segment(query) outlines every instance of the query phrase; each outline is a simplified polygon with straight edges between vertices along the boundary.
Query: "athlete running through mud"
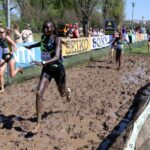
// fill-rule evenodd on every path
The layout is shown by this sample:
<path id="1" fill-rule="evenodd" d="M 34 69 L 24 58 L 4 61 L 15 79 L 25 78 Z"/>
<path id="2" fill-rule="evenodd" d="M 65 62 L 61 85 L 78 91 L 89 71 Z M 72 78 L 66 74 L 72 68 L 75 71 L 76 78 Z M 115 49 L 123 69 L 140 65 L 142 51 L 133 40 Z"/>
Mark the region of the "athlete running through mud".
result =
<path id="1" fill-rule="evenodd" d="M 53 77 L 58 87 L 58 90 L 61 96 L 64 97 L 66 96 L 67 101 L 71 100 L 70 99 L 70 88 L 67 88 L 66 85 L 66 76 L 64 66 L 62 62 L 62 54 L 61 43 L 61 38 L 56 36 L 55 31 L 55 27 L 53 22 L 51 21 L 45 21 L 43 24 L 43 35 L 41 36 L 41 40 L 40 42 L 29 46 L 24 46 L 29 49 L 36 47 L 41 47 L 41 56 L 42 62 L 34 61 L 34 60 L 31 62 L 37 64 L 35 65 L 43 66 L 42 72 L 40 78 L 39 85 L 38 83 L 38 88 L 36 94 L 36 101 L 37 121 L 37 130 L 39 126 L 40 126 L 42 118 L 43 106 L 43 96 L 45 91 L 49 84 Z"/>
<path id="2" fill-rule="evenodd" d="M 121 32 L 119 32 L 119 37 L 115 38 L 114 42 L 111 44 L 115 47 L 116 53 L 116 62 L 118 63 L 118 67 L 117 70 L 120 70 L 121 69 L 122 61 L 122 55 L 124 48 L 125 41 L 127 43 L 130 49 L 131 50 L 132 50 L 130 46 L 130 44 L 123 36 Z"/>

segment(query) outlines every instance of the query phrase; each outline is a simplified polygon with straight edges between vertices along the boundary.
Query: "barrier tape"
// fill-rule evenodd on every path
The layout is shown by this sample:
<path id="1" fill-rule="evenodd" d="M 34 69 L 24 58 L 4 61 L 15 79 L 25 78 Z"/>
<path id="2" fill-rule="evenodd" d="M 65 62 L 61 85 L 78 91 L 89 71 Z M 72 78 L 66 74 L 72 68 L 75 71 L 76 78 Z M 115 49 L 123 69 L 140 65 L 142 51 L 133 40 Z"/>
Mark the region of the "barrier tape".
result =
<path id="1" fill-rule="evenodd" d="M 146 107 L 139 117 L 138 118 L 134 123 L 133 129 L 129 139 L 124 149 L 122 150 L 135 150 L 135 146 L 136 142 L 139 132 L 141 129 L 144 123 L 147 119 L 150 114 L 150 95 L 147 100 L 148 103 Z"/>

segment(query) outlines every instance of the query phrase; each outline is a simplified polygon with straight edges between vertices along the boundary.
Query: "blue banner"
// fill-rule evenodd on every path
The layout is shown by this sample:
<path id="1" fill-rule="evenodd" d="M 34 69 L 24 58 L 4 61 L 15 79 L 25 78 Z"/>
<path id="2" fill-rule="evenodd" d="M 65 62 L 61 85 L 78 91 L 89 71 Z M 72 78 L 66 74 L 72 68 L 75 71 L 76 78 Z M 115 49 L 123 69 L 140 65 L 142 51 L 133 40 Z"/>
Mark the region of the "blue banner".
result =
<path id="1" fill-rule="evenodd" d="M 23 43 L 17 44 L 17 50 L 14 54 L 14 55 L 16 62 L 17 67 L 28 67 L 34 65 L 29 63 L 33 60 L 40 61 L 41 61 L 41 54 L 40 47 L 38 47 L 30 49 L 30 50 L 25 48 L 24 46 L 29 46 L 27 45 L 35 44 L 35 41 L 33 44 L 33 42 L 31 43 Z M 70 46 L 68 47 L 77 48 L 74 50 L 79 51 L 83 50 L 84 47 L 83 46 L 88 43 L 89 45 L 88 50 L 97 49 L 98 49 L 109 46 L 111 45 L 112 37 L 111 35 L 103 35 L 95 37 L 90 37 L 88 42 L 87 38 L 80 38 L 78 41 L 80 42 L 74 43 L 72 41 L 72 45 L 68 45 Z M 140 34 L 140 36 L 142 39 L 143 40 L 147 39 L 147 35 Z M 133 43 L 136 42 L 136 38 L 135 35 L 132 35 L 132 41 Z M 65 56 L 67 55 L 64 53 L 66 48 L 62 47 L 62 55 Z M 127 34 L 125 35 L 124 35 L 127 40 L 128 38 L 128 34 Z M 84 52 L 88 51 L 86 50 L 82 51 Z M 83 41 L 85 41 L 86 39 L 86 42 L 84 43 Z M 70 52 L 72 50 L 71 48 Z"/>
<path id="2" fill-rule="evenodd" d="M 41 54 L 40 47 L 38 47 L 30 49 L 30 50 L 25 48 L 24 46 L 30 45 L 35 43 L 20 43 L 22 44 L 17 44 L 17 50 L 14 54 L 14 55 L 16 62 L 16 66 L 19 67 L 17 66 L 22 67 L 28 67 L 34 64 L 30 64 L 30 63 L 32 60 L 41 61 Z"/>

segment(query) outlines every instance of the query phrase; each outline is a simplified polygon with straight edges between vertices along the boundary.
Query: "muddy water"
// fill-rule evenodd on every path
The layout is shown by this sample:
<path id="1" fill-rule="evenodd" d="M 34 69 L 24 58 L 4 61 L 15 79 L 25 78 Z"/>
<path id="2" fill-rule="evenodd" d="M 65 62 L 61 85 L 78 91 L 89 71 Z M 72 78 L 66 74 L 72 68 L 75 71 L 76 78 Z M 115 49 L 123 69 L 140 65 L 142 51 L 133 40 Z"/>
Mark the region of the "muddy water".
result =
<path id="1" fill-rule="evenodd" d="M 30 134 L 36 123 L 35 98 L 35 94 L 32 89 L 36 87 L 39 79 L 37 78 L 27 81 L 21 84 L 13 85 L 9 87 L 6 87 L 5 93 L 0 95 L 0 145 L 0 149 L 5 150 L 11 149 L 43 150 L 96 150 L 99 146 L 118 124 L 123 118 L 128 111 L 131 104 L 137 91 L 148 82 L 150 81 L 150 58 L 146 56 L 129 56 L 124 58 L 123 68 L 119 71 L 117 71 L 115 62 L 111 63 L 109 60 L 103 59 L 95 61 L 73 68 L 67 70 L 67 83 L 72 91 L 72 100 L 68 104 L 65 99 L 60 97 L 55 84 L 53 80 L 44 94 L 44 99 L 43 122 L 41 128 L 37 134 Z M 126 124 L 122 123 L 119 128 L 119 132 L 123 130 Z"/>

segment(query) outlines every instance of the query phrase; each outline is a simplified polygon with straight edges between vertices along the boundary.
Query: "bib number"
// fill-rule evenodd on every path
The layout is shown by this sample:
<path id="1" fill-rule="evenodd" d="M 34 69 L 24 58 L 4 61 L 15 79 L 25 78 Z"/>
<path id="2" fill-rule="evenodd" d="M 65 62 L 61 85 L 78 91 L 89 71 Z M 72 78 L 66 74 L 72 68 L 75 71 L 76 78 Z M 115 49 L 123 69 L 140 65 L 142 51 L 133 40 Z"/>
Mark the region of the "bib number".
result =
<path id="1" fill-rule="evenodd" d="M 123 49 L 123 44 L 118 44 L 117 47 L 119 49 Z"/>
<path id="2" fill-rule="evenodd" d="M 42 51 L 41 56 L 42 61 L 46 61 L 51 59 L 50 53 L 48 52 L 43 52 Z"/>

